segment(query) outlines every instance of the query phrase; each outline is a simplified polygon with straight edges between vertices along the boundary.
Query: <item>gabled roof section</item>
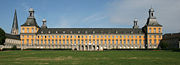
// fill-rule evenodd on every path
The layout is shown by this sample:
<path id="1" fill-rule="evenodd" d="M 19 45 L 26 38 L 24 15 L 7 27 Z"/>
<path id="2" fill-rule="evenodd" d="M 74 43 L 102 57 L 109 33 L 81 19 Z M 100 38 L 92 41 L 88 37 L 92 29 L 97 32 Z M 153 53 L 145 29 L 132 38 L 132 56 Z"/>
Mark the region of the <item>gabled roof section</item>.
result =
<path id="1" fill-rule="evenodd" d="M 149 26 L 163 26 L 158 23 L 156 18 L 148 18 L 146 25 Z"/>
<path id="2" fill-rule="evenodd" d="M 134 29 L 132 28 L 42 28 L 36 33 L 39 34 L 144 34 L 144 33 L 141 28 Z"/>
<path id="3" fill-rule="evenodd" d="M 38 24 L 36 23 L 36 19 L 34 18 L 28 17 L 25 23 L 22 25 L 20 26 L 35 26 L 39 28 Z"/>

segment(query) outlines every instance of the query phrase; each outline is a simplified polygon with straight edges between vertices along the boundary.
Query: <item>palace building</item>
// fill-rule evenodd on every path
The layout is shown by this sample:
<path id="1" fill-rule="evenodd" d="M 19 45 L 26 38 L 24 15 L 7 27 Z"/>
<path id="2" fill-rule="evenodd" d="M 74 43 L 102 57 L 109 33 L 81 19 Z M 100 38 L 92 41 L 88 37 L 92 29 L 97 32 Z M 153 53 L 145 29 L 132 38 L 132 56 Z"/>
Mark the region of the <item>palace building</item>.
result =
<path id="1" fill-rule="evenodd" d="M 111 49 L 154 49 L 158 47 L 159 43 L 162 38 L 162 25 L 160 25 L 157 21 L 155 16 L 154 15 L 154 9 L 152 8 L 149 9 L 149 16 L 147 20 L 147 22 L 144 27 L 140 28 L 139 27 L 137 24 L 138 20 L 136 18 L 134 21 L 134 26 L 131 28 L 50 28 L 46 26 L 46 22 L 48 22 L 44 19 L 41 21 L 43 22 L 42 26 L 39 26 L 36 22 L 34 15 L 35 12 L 33 8 L 30 8 L 29 11 L 29 16 L 24 24 L 21 25 L 20 37 L 21 43 L 21 49 L 35 48 L 48 49 L 64 49 L 81 50 L 85 51 Z"/>

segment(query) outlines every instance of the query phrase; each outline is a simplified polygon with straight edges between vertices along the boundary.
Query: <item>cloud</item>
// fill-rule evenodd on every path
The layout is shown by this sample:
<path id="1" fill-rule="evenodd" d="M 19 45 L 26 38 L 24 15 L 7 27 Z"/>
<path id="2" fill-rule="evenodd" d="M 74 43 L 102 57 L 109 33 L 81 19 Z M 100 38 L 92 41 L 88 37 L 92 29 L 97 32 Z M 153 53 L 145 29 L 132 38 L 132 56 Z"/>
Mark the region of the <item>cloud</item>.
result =
<path id="1" fill-rule="evenodd" d="M 148 16 L 148 9 L 152 6 L 155 10 L 155 16 L 156 16 L 159 23 L 163 25 L 164 31 L 168 33 L 169 32 L 180 32 L 180 26 L 179 28 L 180 21 L 179 23 L 180 19 L 179 17 L 180 17 L 179 11 L 180 13 L 180 8 L 177 6 L 180 6 L 180 0 L 115 0 L 115 1 L 108 3 L 108 8 L 107 8 L 109 16 L 110 22 L 115 23 L 121 24 L 122 25 L 126 25 L 130 23 L 131 23 L 131 25 L 133 24 L 133 20 L 134 18 L 138 18 L 139 20 L 138 24 L 142 27 L 146 23 Z"/>

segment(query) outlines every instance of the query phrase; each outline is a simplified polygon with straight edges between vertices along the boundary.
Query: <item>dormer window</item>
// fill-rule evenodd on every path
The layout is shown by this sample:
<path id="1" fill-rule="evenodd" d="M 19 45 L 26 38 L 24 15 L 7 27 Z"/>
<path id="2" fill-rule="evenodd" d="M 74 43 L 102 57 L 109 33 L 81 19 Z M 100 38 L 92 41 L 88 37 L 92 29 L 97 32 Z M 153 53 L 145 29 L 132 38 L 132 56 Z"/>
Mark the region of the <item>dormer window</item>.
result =
<path id="1" fill-rule="evenodd" d="M 58 31 L 55 32 L 58 33 Z"/>
<path id="2" fill-rule="evenodd" d="M 95 31 L 92 32 L 95 33 Z"/>
<path id="3" fill-rule="evenodd" d="M 43 31 L 40 32 L 43 33 Z"/>
<path id="4" fill-rule="evenodd" d="M 50 33 L 50 31 L 47 32 Z"/>
<path id="5" fill-rule="evenodd" d="M 62 32 L 65 33 L 65 31 Z"/>
<path id="6" fill-rule="evenodd" d="M 118 33 L 118 31 L 115 32 Z"/>
<path id="7" fill-rule="evenodd" d="M 72 31 L 69 32 L 72 33 Z"/>
<path id="8" fill-rule="evenodd" d="M 87 33 L 87 31 L 84 32 Z"/>
<path id="9" fill-rule="evenodd" d="M 77 32 L 80 33 L 80 31 Z"/>
<path id="10" fill-rule="evenodd" d="M 134 31 L 129 32 L 132 34 L 133 32 Z"/>

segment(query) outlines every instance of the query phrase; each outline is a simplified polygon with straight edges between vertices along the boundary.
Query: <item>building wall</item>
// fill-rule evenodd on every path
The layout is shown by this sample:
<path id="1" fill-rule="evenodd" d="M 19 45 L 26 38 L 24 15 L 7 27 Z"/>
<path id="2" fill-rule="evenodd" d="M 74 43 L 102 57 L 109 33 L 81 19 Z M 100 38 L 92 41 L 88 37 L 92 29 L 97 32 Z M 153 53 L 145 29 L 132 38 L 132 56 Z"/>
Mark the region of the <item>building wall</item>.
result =
<path id="1" fill-rule="evenodd" d="M 15 45 L 18 47 L 16 48 L 20 48 L 21 44 L 20 40 L 14 39 L 6 38 L 5 42 L 4 45 L 5 43 L 4 48 L 11 48 Z"/>
<path id="2" fill-rule="evenodd" d="M 159 44 L 161 39 L 162 39 L 162 27 L 156 26 L 148 26 L 147 29 L 147 40 L 148 48 L 157 48 Z"/>

